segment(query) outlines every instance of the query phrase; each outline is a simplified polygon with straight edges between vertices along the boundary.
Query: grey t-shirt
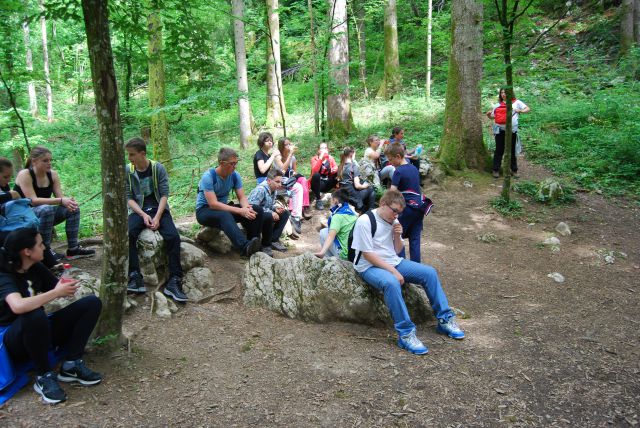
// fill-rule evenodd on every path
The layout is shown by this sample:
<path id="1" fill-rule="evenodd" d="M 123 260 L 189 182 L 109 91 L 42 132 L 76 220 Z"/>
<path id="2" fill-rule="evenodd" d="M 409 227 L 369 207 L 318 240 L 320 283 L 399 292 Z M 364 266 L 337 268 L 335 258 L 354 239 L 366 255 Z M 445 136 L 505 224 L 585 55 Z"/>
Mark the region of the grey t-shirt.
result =
<path id="1" fill-rule="evenodd" d="M 352 248 L 359 252 L 372 252 L 394 267 L 398 265 L 402 260 L 395 252 L 392 235 L 393 231 L 393 224 L 390 224 L 379 216 L 376 208 L 373 212 L 377 225 L 377 229 L 374 237 L 371 236 L 371 223 L 367 215 L 360 216 L 356 222 L 353 235 Z M 373 266 L 362 256 L 359 261 L 354 267 L 357 272 L 363 272 Z M 394 223 L 398 222 L 397 218 Z"/>

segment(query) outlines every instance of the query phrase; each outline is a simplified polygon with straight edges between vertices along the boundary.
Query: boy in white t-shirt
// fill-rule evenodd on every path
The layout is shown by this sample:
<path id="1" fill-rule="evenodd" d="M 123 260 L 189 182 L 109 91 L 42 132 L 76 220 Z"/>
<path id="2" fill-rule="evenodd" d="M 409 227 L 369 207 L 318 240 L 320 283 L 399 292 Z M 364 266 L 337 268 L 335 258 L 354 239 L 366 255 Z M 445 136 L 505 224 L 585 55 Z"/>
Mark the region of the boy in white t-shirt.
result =
<path id="1" fill-rule="evenodd" d="M 398 346 L 415 354 L 426 354 L 429 350 L 416 336 L 416 328 L 409 316 L 402 294 L 401 286 L 406 282 L 418 284 L 423 287 L 434 311 L 435 316 L 438 320 L 437 331 L 455 339 L 463 339 L 465 335 L 455 321 L 455 316 L 449 305 L 436 271 L 433 267 L 401 258 L 397 255 L 404 249 L 404 242 L 402 238 L 402 227 L 397 219 L 405 207 L 405 200 L 401 193 L 396 190 L 387 190 L 380 200 L 380 207 L 373 211 L 376 222 L 375 233 L 373 237 L 371 223 L 368 215 L 361 215 L 356 223 L 353 235 L 352 248 L 356 250 L 356 257 L 354 261 L 354 267 L 366 283 L 384 293 L 384 298 L 399 336 Z"/>

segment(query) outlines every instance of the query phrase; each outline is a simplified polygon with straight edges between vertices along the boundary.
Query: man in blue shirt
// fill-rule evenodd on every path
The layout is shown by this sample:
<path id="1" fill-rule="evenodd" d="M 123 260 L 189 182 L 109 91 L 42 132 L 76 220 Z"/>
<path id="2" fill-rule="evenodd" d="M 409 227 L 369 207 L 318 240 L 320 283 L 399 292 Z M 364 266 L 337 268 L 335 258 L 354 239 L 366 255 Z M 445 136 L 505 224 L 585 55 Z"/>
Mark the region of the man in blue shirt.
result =
<path id="1" fill-rule="evenodd" d="M 250 205 L 243 189 L 242 179 L 235 169 L 238 163 L 238 155 L 232 148 L 221 148 L 218 155 L 219 166 L 206 171 L 203 175 L 199 183 L 198 193 L 196 203 L 196 218 L 199 224 L 220 229 L 224 232 L 231 241 L 234 247 L 240 251 L 242 255 L 249 256 L 260 250 L 261 246 L 259 237 L 262 224 L 263 209 L 256 205 Z M 227 202 L 232 189 L 236 194 L 239 204 L 231 204 Z M 246 238 L 242 233 L 236 222 L 241 222 L 246 232 Z"/>

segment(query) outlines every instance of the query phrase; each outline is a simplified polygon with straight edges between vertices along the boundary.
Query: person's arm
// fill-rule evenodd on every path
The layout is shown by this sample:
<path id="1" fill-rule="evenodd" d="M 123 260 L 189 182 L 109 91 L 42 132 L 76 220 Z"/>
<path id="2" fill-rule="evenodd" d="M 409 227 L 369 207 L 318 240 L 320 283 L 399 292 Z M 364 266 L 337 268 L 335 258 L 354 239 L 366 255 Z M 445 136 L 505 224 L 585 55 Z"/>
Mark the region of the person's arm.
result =
<path id="1" fill-rule="evenodd" d="M 293 155 L 293 150 L 289 150 L 287 157 L 283 162 L 282 157 L 280 153 L 275 159 L 275 161 L 278 168 L 284 172 L 285 172 L 289 169 L 294 153 Z"/>
<path id="2" fill-rule="evenodd" d="M 361 183 L 360 180 L 359 176 L 355 176 L 353 179 L 355 189 L 360 190 L 365 189 L 369 187 L 369 183 Z"/>
<path id="3" fill-rule="evenodd" d="M 20 194 L 16 191 L 14 190 L 10 190 L 5 192 L 0 193 L 0 204 L 3 204 L 12 200 L 14 200 L 20 198 Z"/>
<path id="4" fill-rule="evenodd" d="M 272 207 L 268 207 L 266 203 L 265 204 L 266 198 L 266 192 L 268 192 L 264 186 L 258 186 L 252 190 L 248 197 L 248 205 L 250 206 L 257 205 L 262 207 L 265 214 L 270 214 L 273 212 Z"/>
<path id="5" fill-rule="evenodd" d="M 311 159 L 311 175 L 313 175 L 317 173 L 319 173 L 321 167 L 324 160 L 325 159 L 320 159 L 318 155 L 314 155 Z"/>
<path id="6" fill-rule="evenodd" d="M 336 173 L 337 175 L 338 167 L 338 166 L 333 157 L 329 155 L 330 169 L 331 174 L 335 175 Z"/>
<path id="7" fill-rule="evenodd" d="M 404 283 L 404 278 L 395 267 L 386 262 L 375 253 L 373 252 L 362 252 L 362 256 L 372 265 L 377 267 L 388 271 L 393 274 L 396 279 L 398 280 L 401 285 Z"/>
<path id="8" fill-rule="evenodd" d="M 257 161 L 257 165 L 260 172 L 263 174 L 267 173 L 271 167 L 275 159 L 277 152 L 275 149 L 267 161 L 260 159 Z"/>
<path id="9" fill-rule="evenodd" d="M 157 230 L 160 224 L 160 220 L 167 206 L 168 202 L 169 188 L 168 175 L 165 168 L 162 164 L 156 163 L 155 166 L 157 170 L 156 172 L 157 176 L 157 185 L 158 187 L 157 192 L 160 196 L 160 200 L 157 202 L 159 203 L 156 214 L 152 220 L 152 224 L 150 228 L 153 230 Z"/>
<path id="10" fill-rule="evenodd" d="M 5 301 L 13 313 L 17 315 L 23 314 L 34 310 L 60 297 L 68 297 L 73 295 L 79 287 L 77 280 L 62 279 L 59 280 L 54 289 L 47 291 L 47 292 L 28 297 L 24 297 L 18 292 L 11 293 L 5 297 Z"/>
<path id="11" fill-rule="evenodd" d="M 519 108 L 515 109 L 515 112 L 521 114 L 530 112 L 530 107 L 525 104 L 522 101 L 518 100 L 519 105 L 520 104 Z"/>
<path id="12" fill-rule="evenodd" d="M 61 198 L 40 198 L 36 196 L 31 177 L 28 169 L 22 169 L 16 177 L 15 184 L 19 186 L 23 193 L 25 198 L 31 199 L 32 206 L 47 205 L 61 205 Z"/>
<path id="13" fill-rule="evenodd" d="M 329 229 L 327 237 L 320 251 L 313 254 L 319 258 L 323 258 L 329 249 L 334 243 L 334 241 L 337 235 L 337 231 L 333 229 Z"/>
<path id="14" fill-rule="evenodd" d="M 247 219 L 252 220 L 256 218 L 256 213 L 253 209 L 252 205 L 249 203 L 247 198 L 242 187 L 234 189 L 237 197 L 238 197 L 238 201 L 241 207 L 242 214 L 241 215 Z"/>
<path id="15" fill-rule="evenodd" d="M 70 197 L 64 197 L 61 186 L 61 184 L 58 173 L 52 170 L 51 173 L 53 189 L 53 193 L 56 198 L 59 198 L 60 204 L 66 208 L 70 211 L 73 212 L 78 210 L 78 205 L 74 198 Z"/>

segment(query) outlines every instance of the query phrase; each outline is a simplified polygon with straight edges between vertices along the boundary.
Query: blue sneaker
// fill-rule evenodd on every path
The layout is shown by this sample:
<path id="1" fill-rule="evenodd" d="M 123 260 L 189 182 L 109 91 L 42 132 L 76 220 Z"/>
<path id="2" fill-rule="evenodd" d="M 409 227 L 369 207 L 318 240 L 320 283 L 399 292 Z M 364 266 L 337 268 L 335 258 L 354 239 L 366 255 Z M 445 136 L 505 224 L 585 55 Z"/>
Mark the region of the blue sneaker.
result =
<path id="1" fill-rule="evenodd" d="M 439 333 L 448 335 L 451 338 L 459 340 L 465 338 L 465 333 L 459 326 L 455 320 L 455 316 L 447 320 L 441 319 L 438 320 L 438 324 L 436 328 L 437 332 Z"/>
<path id="2" fill-rule="evenodd" d="M 428 353 L 428 349 L 416 336 L 414 330 L 408 334 L 404 336 L 400 336 L 398 340 L 398 346 L 414 354 L 423 355 Z"/>

